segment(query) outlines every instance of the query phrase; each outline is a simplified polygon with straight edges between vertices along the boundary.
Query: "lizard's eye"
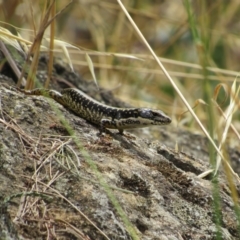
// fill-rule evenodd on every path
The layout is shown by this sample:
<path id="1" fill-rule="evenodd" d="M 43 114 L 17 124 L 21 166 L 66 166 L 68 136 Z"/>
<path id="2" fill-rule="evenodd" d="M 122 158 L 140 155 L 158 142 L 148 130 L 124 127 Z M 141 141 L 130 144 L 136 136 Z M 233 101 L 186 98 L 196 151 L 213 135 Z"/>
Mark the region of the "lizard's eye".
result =
<path id="1" fill-rule="evenodd" d="M 140 117 L 145 118 L 152 118 L 153 116 L 152 112 L 150 111 L 152 110 L 146 109 L 140 109 L 139 113 Z"/>

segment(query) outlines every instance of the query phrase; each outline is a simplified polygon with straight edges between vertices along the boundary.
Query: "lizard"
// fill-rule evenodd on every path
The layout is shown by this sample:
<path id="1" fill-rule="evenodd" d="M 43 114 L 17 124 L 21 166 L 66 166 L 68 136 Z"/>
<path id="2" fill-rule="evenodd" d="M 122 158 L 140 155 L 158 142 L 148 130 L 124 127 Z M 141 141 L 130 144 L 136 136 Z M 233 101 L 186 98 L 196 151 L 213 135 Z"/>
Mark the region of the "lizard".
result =
<path id="1" fill-rule="evenodd" d="M 148 108 L 122 108 L 109 106 L 99 102 L 86 94 L 80 90 L 75 88 L 66 88 L 60 92 L 53 90 L 41 88 L 37 88 L 32 90 L 27 90 L 17 89 L 21 92 L 27 95 L 40 95 L 51 98 L 73 112 L 77 115 L 94 124 L 100 126 L 100 136 L 106 128 L 113 129 L 117 129 L 121 135 L 125 129 L 139 128 L 146 127 L 153 125 L 166 125 L 171 123 L 171 118 L 162 111 Z"/>

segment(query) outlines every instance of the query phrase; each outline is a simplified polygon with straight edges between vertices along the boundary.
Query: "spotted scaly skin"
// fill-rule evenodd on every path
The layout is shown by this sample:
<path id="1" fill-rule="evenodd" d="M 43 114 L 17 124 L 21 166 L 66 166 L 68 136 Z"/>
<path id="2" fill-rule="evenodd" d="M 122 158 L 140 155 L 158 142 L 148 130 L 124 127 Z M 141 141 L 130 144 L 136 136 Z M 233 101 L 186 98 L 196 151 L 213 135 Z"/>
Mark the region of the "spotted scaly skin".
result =
<path id="1" fill-rule="evenodd" d="M 124 129 L 138 128 L 147 127 L 153 125 L 166 125 L 171 123 L 171 118 L 165 114 L 160 110 L 155 110 L 147 108 L 120 108 L 108 106 L 97 101 L 87 95 L 81 91 L 77 89 L 73 88 L 68 88 L 61 91 L 61 93 L 54 90 L 51 90 L 38 88 L 30 91 L 20 90 L 22 92 L 28 95 L 40 95 L 48 97 L 53 99 L 62 105 L 76 113 L 79 116 L 87 120 L 92 123 L 96 124 L 100 126 L 100 134 L 107 128 L 114 129 L 118 129 L 121 134 L 123 134 Z"/>

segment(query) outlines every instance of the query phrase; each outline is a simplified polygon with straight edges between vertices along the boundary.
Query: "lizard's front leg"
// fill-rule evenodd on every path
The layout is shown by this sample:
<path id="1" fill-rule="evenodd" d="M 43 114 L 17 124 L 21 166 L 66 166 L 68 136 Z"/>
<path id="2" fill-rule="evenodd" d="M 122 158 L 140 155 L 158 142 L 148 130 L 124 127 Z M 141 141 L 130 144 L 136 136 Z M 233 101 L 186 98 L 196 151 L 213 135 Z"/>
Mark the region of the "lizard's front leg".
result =
<path id="1" fill-rule="evenodd" d="M 119 129 L 117 126 L 117 120 L 103 119 L 105 118 L 101 119 L 100 124 L 100 135 L 107 129 L 105 128 L 118 129 L 119 133 L 122 134 L 123 134 L 123 129 Z"/>

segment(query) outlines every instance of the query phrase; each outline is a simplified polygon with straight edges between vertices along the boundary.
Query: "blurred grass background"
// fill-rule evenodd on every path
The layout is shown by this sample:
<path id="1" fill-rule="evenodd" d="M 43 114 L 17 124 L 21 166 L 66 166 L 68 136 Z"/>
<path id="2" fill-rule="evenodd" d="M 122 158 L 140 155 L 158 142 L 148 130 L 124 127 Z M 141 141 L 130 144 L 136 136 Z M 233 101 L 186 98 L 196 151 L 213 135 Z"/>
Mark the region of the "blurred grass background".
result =
<path id="1" fill-rule="evenodd" d="M 125 0 L 123 2 L 136 23 L 156 53 L 162 60 L 164 65 L 176 82 L 191 106 L 199 99 L 203 99 L 208 103 L 205 95 L 204 82 L 208 78 L 210 96 L 214 97 L 214 89 L 220 82 L 230 86 L 239 71 L 240 45 L 238 34 L 240 27 L 238 17 L 240 10 L 240 6 L 237 1 L 226 1 L 218 0 L 210 2 L 206 0 L 190 1 L 192 15 L 195 23 L 193 32 L 186 6 L 185 1 L 173 0 L 144 1 L 140 0 Z M 187 109 L 175 93 L 168 81 L 134 31 L 132 27 L 116 1 L 112 0 L 101 1 L 95 0 L 79 0 L 72 3 L 56 20 L 55 37 L 80 47 L 83 51 L 69 49 L 75 71 L 80 73 L 86 80 L 93 81 L 84 53 L 84 48 L 93 52 L 89 54 L 93 62 L 99 85 L 113 91 L 116 96 L 137 107 L 142 106 L 161 109 L 171 116 L 178 116 Z M 39 1 L 27 1 L 9 0 L 0 2 L 0 15 L 1 25 L 16 33 L 15 29 L 3 23 L 8 23 L 20 28 L 19 32 L 26 39 L 33 40 L 34 32 L 25 29 L 33 29 L 39 24 L 45 0 Z M 206 106 L 202 105 L 197 107 L 195 111 L 202 121 L 206 121 Z M 190 116 L 185 116 L 179 124 L 191 126 L 195 129 L 197 127 Z M 103 53 L 122 53 L 138 57 L 142 60 L 114 56 Z M 223 108 L 228 104 L 223 101 L 225 94 L 221 89 L 218 98 Z M 56 1 L 57 11 L 64 7 L 69 1 Z M 227 71 L 201 69 L 208 66 L 214 68 L 221 68 Z M 50 33 L 48 28 L 45 37 Z M 102 53 L 94 54 L 94 50 Z M 198 34 L 194 36 L 194 31 Z M 56 53 L 55 56 L 61 55 Z"/>

